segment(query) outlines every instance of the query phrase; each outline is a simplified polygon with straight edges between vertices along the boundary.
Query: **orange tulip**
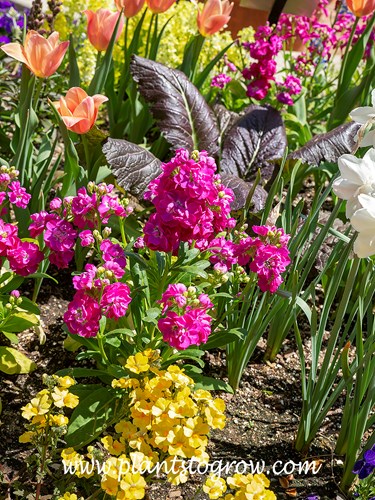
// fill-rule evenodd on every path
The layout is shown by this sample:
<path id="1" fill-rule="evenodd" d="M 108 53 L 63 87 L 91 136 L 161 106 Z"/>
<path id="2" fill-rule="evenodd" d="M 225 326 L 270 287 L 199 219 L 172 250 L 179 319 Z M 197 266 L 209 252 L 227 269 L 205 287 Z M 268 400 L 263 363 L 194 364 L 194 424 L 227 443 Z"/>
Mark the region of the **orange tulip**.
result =
<path id="1" fill-rule="evenodd" d="M 61 116 L 63 121 L 68 129 L 78 134 L 85 134 L 92 128 L 97 118 L 99 106 L 109 99 L 106 96 L 98 94 L 91 97 L 85 91 L 79 87 L 73 87 L 67 91 L 66 97 L 61 97 L 59 102 L 53 103 Z"/>
<path id="2" fill-rule="evenodd" d="M 199 32 L 206 37 L 214 34 L 219 31 L 228 23 L 233 6 L 233 3 L 229 3 L 229 0 L 208 0 L 203 7 L 202 11 L 198 11 L 197 21 Z"/>
<path id="3" fill-rule="evenodd" d="M 100 8 L 95 12 L 88 10 L 83 11 L 87 15 L 88 23 L 87 32 L 90 43 L 99 51 L 105 51 L 108 47 L 118 19 L 119 15 L 122 15 L 118 12 L 112 12 L 107 9 Z M 124 25 L 124 20 L 122 16 L 118 29 L 116 37 L 116 42 L 119 38 Z"/>
<path id="4" fill-rule="evenodd" d="M 362 17 L 371 14 L 375 9 L 375 0 L 347 0 L 347 5 L 351 12 L 357 17 Z"/>
<path id="5" fill-rule="evenodd" d="M 55 73 L 62 61 L 69 45 L 69 41 L 59 43 L 59 32 L 54 32 L 46 39 L 35 31 L 31 30 L 26 35 L 25 41 L 23 46 L 18 43 L 7 43 L 0 48 L 9 56 L 25 64 L 37 77 L 44 78 L 48 77 Z"/>
<path id="6" fill-rule="evenodd" d="M 138 14 L 143 7 L 145 2 L 145 0 L 115 0 L 115 3 L 118 10 L 124 9 L 124 14 L 126 18 L 131 18 Z"/>
<path id="7" fill-rule="evenodd" d="M 150 10 L 151 10 L 153 14 L 157 14 L 162 13 L 168 10 L 175 2 L 175 0 L 146 0 L 147 5 Z"/>

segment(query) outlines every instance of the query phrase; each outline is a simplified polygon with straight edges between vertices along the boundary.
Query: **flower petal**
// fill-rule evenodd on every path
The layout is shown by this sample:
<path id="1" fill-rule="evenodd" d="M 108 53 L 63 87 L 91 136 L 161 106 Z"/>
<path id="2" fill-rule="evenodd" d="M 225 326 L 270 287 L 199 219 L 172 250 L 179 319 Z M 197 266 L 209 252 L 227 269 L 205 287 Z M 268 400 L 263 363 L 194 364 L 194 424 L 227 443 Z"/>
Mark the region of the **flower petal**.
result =
<path id="1" fill-rule="evenodd" d="M 17 43 L 7 43 L 9 44 L 2 45 L 0 48 L 9 56 L 25 64 L 28 64 L 27 58 L 26 58 L 23 46 L 21 44 Z"/>

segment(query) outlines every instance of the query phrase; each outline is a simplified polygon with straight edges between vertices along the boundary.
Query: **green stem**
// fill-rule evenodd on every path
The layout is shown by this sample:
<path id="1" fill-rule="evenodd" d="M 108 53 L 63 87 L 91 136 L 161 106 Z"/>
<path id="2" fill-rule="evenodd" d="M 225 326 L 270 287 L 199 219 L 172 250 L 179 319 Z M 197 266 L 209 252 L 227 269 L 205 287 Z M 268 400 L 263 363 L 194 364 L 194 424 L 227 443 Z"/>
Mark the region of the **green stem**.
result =
<path id="1" fill-rule="evenodd" d="M 84 150 L 86 166 L 87 174 L 87 180 L 91 180 L 95 181 L 95 179 L 91 179 L 91 157 L 89 145 L 88 140 L 86 134 L 81 134 L 81 139 Z"/>
<path id="2" fill-rule="evenodd" d="M 359 17 L 356 17 L 350 35 L 345 51 L 343 61 L 341 65 L 339 74 L 338 87 L 341 87 L 343 78 L 344 76 L 345 70 L 348 60 L 349 55 L 351 48 L 352 43 L 356 30 L 359 21 Z"/>
<path id="3" fill-rule="evenodd" d="M 105 365 L 109 365 L 110 363 L 110 362 L 106 354 L 103 341 L 103 332 L 100 330 L 98 333 L 97 337 L 99 350 L 102 356 L 102 359 Z"/>
<path id="4" fill-rule="evenodd" d="M 126 238 L 124 225 L 124 221 L 125 219 L 121 217 L 118 217 L 120 229 L 122 241 L 123 244 L 126 248 L 127 243 Z"/>
<path id="5" fill-rule="evenodd" d="M 155 14 L 152 14 L 149 27 L 148 29 L 146 45 L 145 53 L 145 57 L 148 58 L 150 41 L 152 28 L 154 22 L 155 16 Z"/>

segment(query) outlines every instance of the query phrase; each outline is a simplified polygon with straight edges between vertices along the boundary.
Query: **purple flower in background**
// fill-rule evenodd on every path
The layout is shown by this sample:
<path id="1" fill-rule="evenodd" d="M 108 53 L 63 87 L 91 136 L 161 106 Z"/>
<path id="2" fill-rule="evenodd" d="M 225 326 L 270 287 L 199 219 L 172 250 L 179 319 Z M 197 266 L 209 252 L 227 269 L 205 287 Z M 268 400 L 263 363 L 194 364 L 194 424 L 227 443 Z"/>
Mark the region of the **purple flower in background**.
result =
<path id="1" fill-rule="evenodd" d="M 306 496 L 304 500 L 320 500 L 320 497 L 318 495 L 314 494 L 311 494 L 307 496 L 307 498 Z"/>
<path id="2" fill-rule="evenodd" d="M 363 459 L 358 460 L 355 464 L 352 472 L 357 475 L 359 479 L 365 479 L 374 471 L 375 467 L 375 444 L 373 447 L 365 452 Z"/>
<path id="3" fill-rule="evenodd" d="M 8 9 L 12 7 L 14 7 L 14 3 L 6 0 L 0 0 L 0 9 Z"/>
<path id="4" fill-rule="evenodd" d="M 11 40 L 8 36 L 4 35 L 0 35 L 0 44 L 6 43 L 10 43 L 11 41 Z"/>

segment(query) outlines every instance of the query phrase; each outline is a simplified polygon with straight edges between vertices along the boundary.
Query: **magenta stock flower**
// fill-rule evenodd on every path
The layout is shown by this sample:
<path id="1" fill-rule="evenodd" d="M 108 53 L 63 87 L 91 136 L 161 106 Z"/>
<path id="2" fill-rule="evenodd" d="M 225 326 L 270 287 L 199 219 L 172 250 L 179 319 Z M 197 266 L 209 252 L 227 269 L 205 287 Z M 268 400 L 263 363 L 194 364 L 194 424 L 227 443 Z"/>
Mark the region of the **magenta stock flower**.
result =
<path id="1" fill-rule="evenodd" d="M 230 82 L 232 79 L 230 76 L 223 73 L 221 73 L 219 74 L 214 76 L 211 81 L 211 87 L 216 87 L 222 89 L 224 88 L 226 84 Z"/>
<path id="2" fill-rule="evenodd" d="M 36 272 L 40 263 L 44 258 L 44 254 L 40 251 L 38 246 L 34 243 L 21 241 L 18 237 L 11 237 L 11 248 L 7 252 L 7 256 L 9 263 L 11 269 L 21 276 L 27 276 Z"/>
<path id="3" fill-rule="evenodd" d="M 179 350 L 186 349 L 192 345 L 199 345 L 206 342 L 211 332 L 211 323 L 212 319 L 204 310 L 198 309 L 193 309 L 188 311 L 183 315 L 179 315 L 172 311 L 168 311 L 166 317 L 159 320 L 158 322 L 158 326 L 163 336 L 163 340 L 173 347 Z"/>
<path id="4" fill-rule="evenodd" d="M 73 222 L 79 229 L 83 229 L 87 226 L 92 229 L 97 226 L 97 197 L 96 193 L 89 195 L 86 190 L 87 189 L 83 187 L 78 190 L 77 195 L 73 199 L 71 205 L 71 209 L 73 216 Z"/>
<path id="5" fill-rule="evenodd" d="M 18 232 L 17 226 L 12 224 L 6 223 L 0 219 L 0 256 L 5 256 L 10 248 L 11 249 L 13 244 L 16 240 Z"/>
<path id="6" fill-rule="evenodd" d="M 84 247 L 90 246 L 90 245 L 94 244 L 95 240 L 92 231 L 88 230 L 84 230 L 79 233 L 79 237 L 81 240 L 81 245 Z"/>
<path id="7" fill-rule="evenodd" d="M 197 248 L 205 249 L 218 232 L 224 231 L 232 226 L 233 221 L 230 217 L 230 204 L 234 199 L 232 191 L 222 185 L 220 178 L 216 173 L 216 165 L 214 159 L 208 156 L 206 152 L 195 152 L 191 159 L 188 151 L 180 149 L 168 163 L 162 164 L 162 174 L 149 184 L 149 188 L 143 196 L 155 205 L 156 213 L 151 215 L 144 228 L 144 240 L 146 245 L 153 250 L 177 253 L 180 242 L 185 241 L 190 243 L 194 241 Z"/>
<path id="8" fill-rule="evenodd" d="M 92 337 L 96 336 L 99 330 L 99 321 L 101 317 L 101 312 L 99 304 L 94 298 L 87 294 L 82 290 L 78 290 L 74 296 L 68 307 L 68 309 L 64 315 L 64 320 L 70 332 L 70 333 L 79 335 L 85 337 Z"/>
<path id="9" fill-rule="evenodd" d="M 13 204 L 20 208 L 26 208 L 32 196 L 26 192 L 26 189 L 21 186 L 19 181 L 12 181 L 8 187 L 9 191 L 8 193 L 9 201 Z"/>
<path id="10" fill-rule="evenodd" d="M 52 250 L 59 252 L 69 251 L 74 247 L 77 235 L 77 232 L 70 223 L 63 219 L 54 219 L 47 222 L 45 228 L 44 239 L 48 247 Z"/>
<path id="11" fill-rule="evenodd" d="M 121 283 L 117 282 L 109 285 L 105 287 L 100 304 L 104 315 L 108 318 L 114 319 L 116 320 L 122 317 L 126 314 L 128 307 L 131 301 L 130 292 L 128 285 Z"/>
<path id="12" fill-rule="evenodd" d="M 183 284 L 179 283 L 177 284 L 170 284 L 165 291 L 162 296 L 160 303 L 163 304 L 163 308 L 162 313 L 164 314 L 168 308 L 175 306 L 182 308 L 187 304 L 187 287 Z"/>
<path id="13" fill-rule="evenodd" d="M 106 239 L 101 242 L 100 247 L 101 252 L 102 250 L 102 256 L 103 260 L 107 263 L 109 262 L 113 262 L 117 264 L 122 268 L 126 268 L 126 259 L 124 251 L 121 245 L 112 243 L 110 240 Z"/>

